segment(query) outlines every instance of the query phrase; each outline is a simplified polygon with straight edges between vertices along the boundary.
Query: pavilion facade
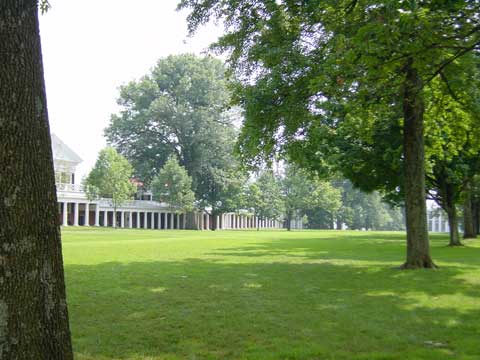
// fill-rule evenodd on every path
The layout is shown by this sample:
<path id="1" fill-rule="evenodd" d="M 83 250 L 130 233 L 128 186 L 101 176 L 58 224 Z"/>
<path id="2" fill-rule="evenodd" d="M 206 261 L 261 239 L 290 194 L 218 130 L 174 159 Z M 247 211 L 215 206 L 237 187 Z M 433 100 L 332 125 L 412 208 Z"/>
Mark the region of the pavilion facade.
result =
<path id="1" fill-rule="evenodd" d="M 110 199 L 103 199 L 89 200 L 82 185 L 78 183 L 75 174 L 76 167 L 82 162 L 81 158 L 55 135 L 51 134 L 57 192 L 59 218 L 61 226 L 87 226 L 133 228 L 138 229 L 193 229 L 206 230 L 211 229 L 213 222 L 211 216 L 205 212 L 179 213 L 173 210 L 168 204 L 152 200 L 151 194 L 145 193 L 136 200 L 127 201 L 115 209 Z M 216 217 L 217 229 L 266 229 L 283 228 L 283 223 L 275 220 L 267 219 L 260 219 L 247 213 L 226 213 Z"/>

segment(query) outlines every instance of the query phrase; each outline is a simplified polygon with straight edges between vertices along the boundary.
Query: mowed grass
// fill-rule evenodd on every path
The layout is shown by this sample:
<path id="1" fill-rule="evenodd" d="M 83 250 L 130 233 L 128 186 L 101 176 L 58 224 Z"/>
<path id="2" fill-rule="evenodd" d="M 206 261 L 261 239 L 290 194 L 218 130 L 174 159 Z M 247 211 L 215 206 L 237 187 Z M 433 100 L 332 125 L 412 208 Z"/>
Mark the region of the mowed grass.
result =
<path id="1" fill-rule="evenodd" d="M 447 248 L 447 236 L 432 235 L 432 254 L 440 270 L 398 271 L 405 255 L 405 235 L 401 233 L 313 231 L 221 231 L 215 232 L 89 229 L 66 229 L 62 231 L 70 319 L 76 360 L 97 359 L 348 359 L 480 359 L 480 240 L 466 242 L 467 247 Z"/>

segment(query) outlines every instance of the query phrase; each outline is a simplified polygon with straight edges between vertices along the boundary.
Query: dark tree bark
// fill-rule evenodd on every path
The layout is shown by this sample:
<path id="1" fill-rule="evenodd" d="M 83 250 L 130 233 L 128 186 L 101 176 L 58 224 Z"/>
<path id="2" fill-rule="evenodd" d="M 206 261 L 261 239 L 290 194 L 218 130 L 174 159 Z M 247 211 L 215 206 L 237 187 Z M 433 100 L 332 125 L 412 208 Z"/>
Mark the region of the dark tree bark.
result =
<path id="1" fill-rule="evenodd" d="M 0 6 L 0 229 L 0 359 L 73 359 L 68 320 L 57 204 L 47 111 L 37 9 L 37 0 L 1 0 Z"/>
<path id="2" fill-rule="evenodd" d="M 424 106 L 422 94 L 422 81 L 413 65 L 413 61 L 409 60 L 404 68 L 405 76 L 403 99 L 404 125 L 404 145 L 405 167 L 405 201 L 407 236 L 407 256 L 406 261 L 401 268 L 411 269 L 418 268 L 434 268 L 435 266 L 431 258 L 430 253 L 426 213 L 424 149 L 423 124 L 423 120 Z"/>
<path id="3" fill-rule="evenodd" d="M 287 231 L 291 231 L 291 223 L 293 215 L 292 213 L 288 212 L 287 213 L 287 220 L 286 218 L 287 222 Z"/>
<path id="4" fill-rule="evenodd" d="M 476 235 L 480 234 L 480 203 L 475 201 L 472 201 L 473 223 L 475 232 Z"/>
<path id="5" fill-rule="evenodd" d="M 455 191 L 455 187 L 447 182 L 445 181 L 446 177 L 442 172 L 438 177 L 441 184 L 438 189 L 438 193 L 439 197 L 437 202 L 441 207 L 447 214 L 449 226 L 449 246 L 462 246 L 458 230 L 458 218 L 457 213 L 456 204 L 458 197 Z"/>
<path id="6" fill-rule="evenodd" d="M 212 219 L 212 223 L 211 230 L 214 231 L 218 229 L 217 216 L 221 214 L 216 210 L 214 209 L 213 208 L 211 213 Z"/>
<path id="7" fill-rule="evenodd" d="M 473 238 L 477 238 L 476 234 L 473 215 L 472 203 L 471 190 L 471 186 L 468 181 L 465 186 L 465 197 L 463 206 L 464 220 L 464 228 L 463 239 Z"/>
<path id="8" fill-rule="evenodd" d="M 458 220 L 457 213 L 455 205 L 452 206 L 447 209 L 448 222 L 449 224 L 449 233 L 450 237 L 449 246 L 462 246 L 462 244 L 460 240 L 458 229 Z"/>
<path id="9" fill-rule="evenodd" d="M 338 230 L 342 230 L 342 227 L 343 223 L 341 219 L 337 219 L 336 222 L 336 229 Z"/>

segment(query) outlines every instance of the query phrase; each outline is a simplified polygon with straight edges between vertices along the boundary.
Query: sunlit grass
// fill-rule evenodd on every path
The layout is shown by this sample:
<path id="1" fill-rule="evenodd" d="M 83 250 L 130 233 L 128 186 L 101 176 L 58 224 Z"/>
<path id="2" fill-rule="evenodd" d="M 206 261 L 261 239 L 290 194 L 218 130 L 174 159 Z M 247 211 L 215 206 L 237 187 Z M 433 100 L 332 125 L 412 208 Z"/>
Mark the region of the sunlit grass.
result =
<path id="1" fill-rule="evenodd" d="M 447 236 L 432 235 L 432 254 L 441 270 L 399 271 L 398 267 L 404 259 L 405 247 L 404 233 L 312 231 L 287 232 L 283 231 L 225 231 L 217 232 L 126 230 L 66 228 L 62 231 L 70 317 L 76 359 L 336 359 L 480 359 L 480 241 L 470 241 L 462 248 L 446 248 Z"/>

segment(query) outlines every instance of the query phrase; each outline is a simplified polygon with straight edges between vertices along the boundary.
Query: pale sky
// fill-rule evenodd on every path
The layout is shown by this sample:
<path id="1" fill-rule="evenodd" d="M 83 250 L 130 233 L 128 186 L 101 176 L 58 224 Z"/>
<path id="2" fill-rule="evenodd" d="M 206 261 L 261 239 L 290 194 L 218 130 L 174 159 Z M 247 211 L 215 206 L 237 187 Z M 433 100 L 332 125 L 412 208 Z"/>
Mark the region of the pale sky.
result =
<path id="1" fill-rule="evenodd" d="M 48 107 L 51 131 L 59 137 L 84 160 L 77 170 L 79 178 L 86 174 L 94 164 L 98 153 L 106 144 L 102 130 L 108 125 L 111 114 L 119 110 L 116 102 L 119 86 L 144 75 L 153 67 L 158 59 L 172 54 L 189 53 L 201 54 L 221 33 L 221 29 L 212 25 L 204 27 L 192 38 L 187 37 L 186 12 L 179 13 L 175 11 L 177 0 L 49 0 L 52 7 L 46 14 L 40 16 L 40 28 L 42 43 Z"/>

